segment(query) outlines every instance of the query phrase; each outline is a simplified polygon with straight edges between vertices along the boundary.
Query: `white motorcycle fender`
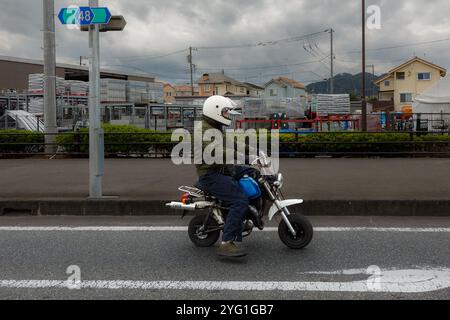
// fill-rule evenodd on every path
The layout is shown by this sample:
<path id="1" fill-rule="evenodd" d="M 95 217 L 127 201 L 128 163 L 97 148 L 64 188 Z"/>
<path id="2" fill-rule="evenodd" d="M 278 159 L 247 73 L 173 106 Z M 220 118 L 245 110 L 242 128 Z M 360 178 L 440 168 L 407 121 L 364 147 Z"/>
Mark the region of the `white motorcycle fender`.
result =
<path id="1" fill-rule="evenodd" d="M 274 203 L 269 212 L 268 218 L 269 216 L 269 221 L 271 221 L 276 214 L 283 209 L 294 205 L 302 204 L 304 201 L 305 200 L 297 199 L 290 199 L 292 200 L 288 200 L 280 201 L 278 206 Z"/>

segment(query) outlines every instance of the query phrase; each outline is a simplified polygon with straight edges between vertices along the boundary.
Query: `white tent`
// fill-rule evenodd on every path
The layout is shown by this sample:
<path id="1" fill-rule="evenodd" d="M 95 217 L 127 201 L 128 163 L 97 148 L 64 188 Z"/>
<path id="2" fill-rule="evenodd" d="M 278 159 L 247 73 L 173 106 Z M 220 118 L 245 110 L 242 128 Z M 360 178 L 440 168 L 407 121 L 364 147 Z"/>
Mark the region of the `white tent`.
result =
<path id="1" fill-rule="evenodd" d="M 413 108 L 413 113 L 450 113 L 450 76 L 446 76 L 446 77 L 439 80 L 439 82 L 434 85 L 420 94 L 414 99 Z"/>
<path id="2" fill-rule="evenodd" d="M 443 130 L 448 130 L 450 123 L 450 76 L 447 76 L 439 80 L 439 82 L 415 97 L 413 104 L 413 113 L 417 114 L 421 114 L 421 119 L 426 127 L 428 126 L 428 131 Z"/>

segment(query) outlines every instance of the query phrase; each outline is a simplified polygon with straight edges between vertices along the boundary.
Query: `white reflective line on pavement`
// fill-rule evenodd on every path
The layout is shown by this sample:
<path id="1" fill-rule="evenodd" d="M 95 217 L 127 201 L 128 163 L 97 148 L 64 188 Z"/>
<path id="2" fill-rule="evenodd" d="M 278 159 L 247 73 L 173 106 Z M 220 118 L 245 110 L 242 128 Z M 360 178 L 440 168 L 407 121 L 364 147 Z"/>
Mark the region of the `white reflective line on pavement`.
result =
<path id="1" fill-rule="evenodd" d="M 50 232 L 54 231 L 59 232 L 161 232 L 165 231 L 172 232 L 187 232 L 188 228 L 184 227 L 159 226 L 151 227 L 127 226 L 97 226 L 75 227 L 64 227 L 60 226 L 48 227 L 14 227 L 11 226 L 7 227 L 0 227 L 0 231 L 32 232 Z M 450 233 L 450 228 L 387 228 L 365 227 L 318 227 L 313 229 L 316 232 L 395 232 L 418 233 Z M 263 230 L 266 232 L 277 232 L 278 228 L 269 227 Z"/>
<path id="2" fill-rule="evenodd" d="M 211 291 L 215 290 L 232 291 L 298 291 L 331 292 L 394 293 L 424 293 L 447 289 L 450 285 L 450 269 L 428 269 L 424 270 L 386 270 L 376 277 L 372 276 L 366 280 L 360 281 L 338 282 L 293 282 L 269 281 L 263 282 L 243 281 L 124 281 L 120 280 L 110 281 L 82 281 L 77 283 L 54 280 L 0 280 L 0 288 L 21 289 L 69 289 L 77 285 L 79 289 L 92 289 L 115 290 L 121 289 L 136 290 L 190 290 Z M 345 271 L 340 273 L 345 274 Z"/>

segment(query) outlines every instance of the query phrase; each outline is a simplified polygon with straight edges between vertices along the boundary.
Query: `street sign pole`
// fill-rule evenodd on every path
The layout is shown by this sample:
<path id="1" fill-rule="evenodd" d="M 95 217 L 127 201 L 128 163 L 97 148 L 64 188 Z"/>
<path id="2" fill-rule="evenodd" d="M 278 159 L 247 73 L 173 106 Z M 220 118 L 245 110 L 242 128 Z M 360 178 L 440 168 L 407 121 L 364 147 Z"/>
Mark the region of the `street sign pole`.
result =
<path id="1" fill-rule="evenodd" d="M 90 64 L 89 65 L 90 93 L 89 98 L 89 117 L 90 121 L 89 132 L 90 157 L 89 155 L 90 179 L 90 198 L 95 199 L 102 198 L 103 195 L 102 184 L 104 172 L 104 133 L 101 127 L 100 114 L 101 111 L 100 106 L 100 53 L 99 24 L 94 24 L 89 27 Z M 98 7 L 100 1 L 96 0 L 89 0 L 89 6 L 92 8 Z"/>
<path id="2" fill-rule="evenodd" d="M 108 8 L 99 6 L 99 0 L 89 0 L 89 7 L 62 8 L 57 16 L 63 25 L 78 25 L 80 30 L 89 32 L 89 46 L 90 50 L 89 65 L 89 87 L 90 89 L 89 98 L 89 193 L 91 199 L 98 199 L 103 198 L 103 194 L 102 185 L 104 173 L 104 132 L 101 126 L 100 71 L 100 40 L 99 32 L 116 31 L 121 31 L 126 27 L 126 22 L 123 16 L 112 16 Z"/>
<path id="3" fill-rule="evenodd" d="M 56 109 L 56 67 L 55 32 L 54 7 L 53 0 L 43 0 L 44 26 L 44 70 L 45 78 L 44 105 L 45 137 L 45 142 L 46 144 L 45 149 L 46 153 L 56 153 L 56 148 L 54 144 L 56 139 L 55 133 L 58 133 Z"/>
<path id="4" fill-rule="evenodd" d="M 362 91 L 361 95 L 362 107 L 362 131 L 367 133 L 368 128 L 367 115 L 367 111 L 366 88 L 366 1 L 362 0 Z"/>

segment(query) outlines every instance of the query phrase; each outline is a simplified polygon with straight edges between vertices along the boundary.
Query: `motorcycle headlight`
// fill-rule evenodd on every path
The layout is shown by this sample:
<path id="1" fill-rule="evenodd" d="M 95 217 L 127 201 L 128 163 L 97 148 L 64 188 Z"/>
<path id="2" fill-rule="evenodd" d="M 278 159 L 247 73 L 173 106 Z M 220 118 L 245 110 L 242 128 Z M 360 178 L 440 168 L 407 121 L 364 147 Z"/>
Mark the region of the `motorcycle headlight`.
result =
<path id="1" fill-rule="evenodd" d="M 283 186 L 284 178 L 282 174 L 280 173 L 277 178 L 277 182 L 276 180 L 275 184 L 280 190 Z"/>
<path id="2" fill-rule="evenodd" d="M 284 178 L 283 174 L 280 173 L 278 176 L 278 180 L 280 184 L 280 188 L 282 187 L 284 182 Z"/>

